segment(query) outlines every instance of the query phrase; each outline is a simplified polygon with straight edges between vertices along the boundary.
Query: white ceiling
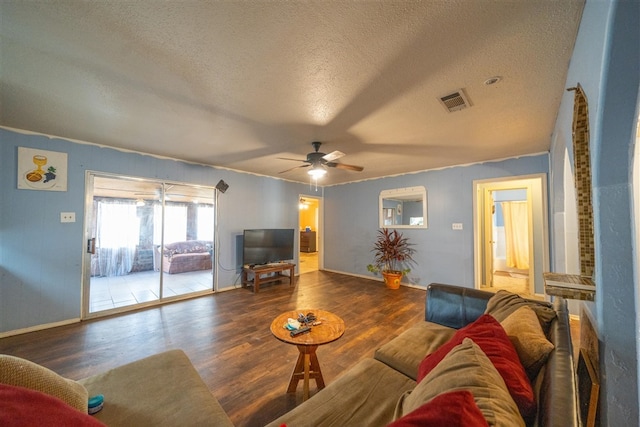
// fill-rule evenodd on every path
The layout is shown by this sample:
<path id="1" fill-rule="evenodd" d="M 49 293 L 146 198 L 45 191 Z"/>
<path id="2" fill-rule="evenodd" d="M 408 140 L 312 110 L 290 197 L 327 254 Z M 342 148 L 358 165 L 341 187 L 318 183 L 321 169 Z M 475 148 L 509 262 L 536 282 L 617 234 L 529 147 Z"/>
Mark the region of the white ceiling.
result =
<path id="1" fill-rule="evenodd" d="M 66 1 L 0 1 L 1 68 L 0 125 L 116 147 L 309 183 L 305 168 L 282 174 L 278 173 L 299 163 L 277 157 L 305 158 L 315 140 L 323 142 L 321 152 L 341 151 L 347 155 L 336 161 L 365 167 L 363 173 L 332 168 L 320 184 L 331 184 L 548 151 L 584 1 L 564 0 L 334 1 Z M 462 88 L 473 106 L 450 114 L 438 98 Z M 483 82 L 494 75 L 503 79 L 490 87 Z"/>

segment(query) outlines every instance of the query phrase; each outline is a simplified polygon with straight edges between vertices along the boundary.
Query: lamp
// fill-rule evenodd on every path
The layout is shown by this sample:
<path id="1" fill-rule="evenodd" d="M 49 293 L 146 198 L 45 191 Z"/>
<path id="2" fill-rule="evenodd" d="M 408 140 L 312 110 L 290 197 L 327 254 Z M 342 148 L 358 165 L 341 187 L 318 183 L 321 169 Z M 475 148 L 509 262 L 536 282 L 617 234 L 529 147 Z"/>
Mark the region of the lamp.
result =
<path id="1" fill-rule="evenodd" d="M 322 166 L 318 165 L 319 166 L 315 166 L 311 169 L 308 172 L 309 175 L 316 180 L 324 176 L 327 172 Z"/>

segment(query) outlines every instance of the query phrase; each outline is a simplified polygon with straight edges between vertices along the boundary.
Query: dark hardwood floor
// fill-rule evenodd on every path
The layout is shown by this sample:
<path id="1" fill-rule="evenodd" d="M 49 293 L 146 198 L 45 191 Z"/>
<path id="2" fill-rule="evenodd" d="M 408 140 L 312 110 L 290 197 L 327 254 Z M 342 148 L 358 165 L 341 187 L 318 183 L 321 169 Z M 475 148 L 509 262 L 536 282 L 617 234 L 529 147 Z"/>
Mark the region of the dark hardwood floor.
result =
<path id="1" fill-rule="evenodd" d="M 398 290 L 387 290 L 381 282 L 321 271 L 301 274 L 293 288 L 286 283 L 265 285 L 257 295 L 246 289 L 239 289 L 126 314 L 0 339 L 0 352 L 25 358 L 43 365 L 68 378 L 80 379 L 168 349 L 180 348 L 185 351 L 208 386 L 236 426 L 262 426 L 294 407 L 302 401 L 301 383 L 296 394 L 285 393 L 298 353 L 297 348 L 274 339 L 269 329 L 271 321 L 283 311 L 319 308 L 333 312 L 345 319 L 346 333 L 337 341 L 320 347 L 317 354 L 327 384 L 361 360 L 372 356 L 375 349 L 424 317 L 425 290 L 402 287 Z M 312 380 L 311 395 L 316 391 Z"/>

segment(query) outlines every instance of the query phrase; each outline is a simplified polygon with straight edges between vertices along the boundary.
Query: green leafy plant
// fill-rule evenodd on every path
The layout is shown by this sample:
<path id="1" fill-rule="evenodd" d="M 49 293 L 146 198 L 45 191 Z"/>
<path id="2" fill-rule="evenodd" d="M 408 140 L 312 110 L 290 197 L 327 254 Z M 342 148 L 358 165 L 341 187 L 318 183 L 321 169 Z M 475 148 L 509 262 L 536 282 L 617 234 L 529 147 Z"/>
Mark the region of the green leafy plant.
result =
<path id="1" fill-rule="evenodd" d="M 415 262 L 412 256 L 416 251 L 412 248 L 413 244 L 409 243 L 408 238 L 404 236 L 395 229 L 391 231 L 386 228 L 379 230 L 377 239 L 372 250 L 374 253 L 374 263 L 367 266 L 367 270 L 374 273 L 380 272 L 387 272 L 405 275 L 412 270 L 407 266 Z"/>

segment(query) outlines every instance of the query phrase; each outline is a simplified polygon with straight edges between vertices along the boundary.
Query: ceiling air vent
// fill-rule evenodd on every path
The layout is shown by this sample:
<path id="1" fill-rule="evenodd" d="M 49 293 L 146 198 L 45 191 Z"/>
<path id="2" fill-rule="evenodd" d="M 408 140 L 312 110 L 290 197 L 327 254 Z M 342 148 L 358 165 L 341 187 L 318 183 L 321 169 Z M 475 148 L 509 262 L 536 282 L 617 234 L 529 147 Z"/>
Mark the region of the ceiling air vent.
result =
<path id="1" fill-rule="evenodd" d="M 442 104 L 448 112 L 453 112 L 461 110 L 471 106 L 471 105 L 464 93 L 465 92 L 461 89 L 457 91 L 439 98 Z"/>

